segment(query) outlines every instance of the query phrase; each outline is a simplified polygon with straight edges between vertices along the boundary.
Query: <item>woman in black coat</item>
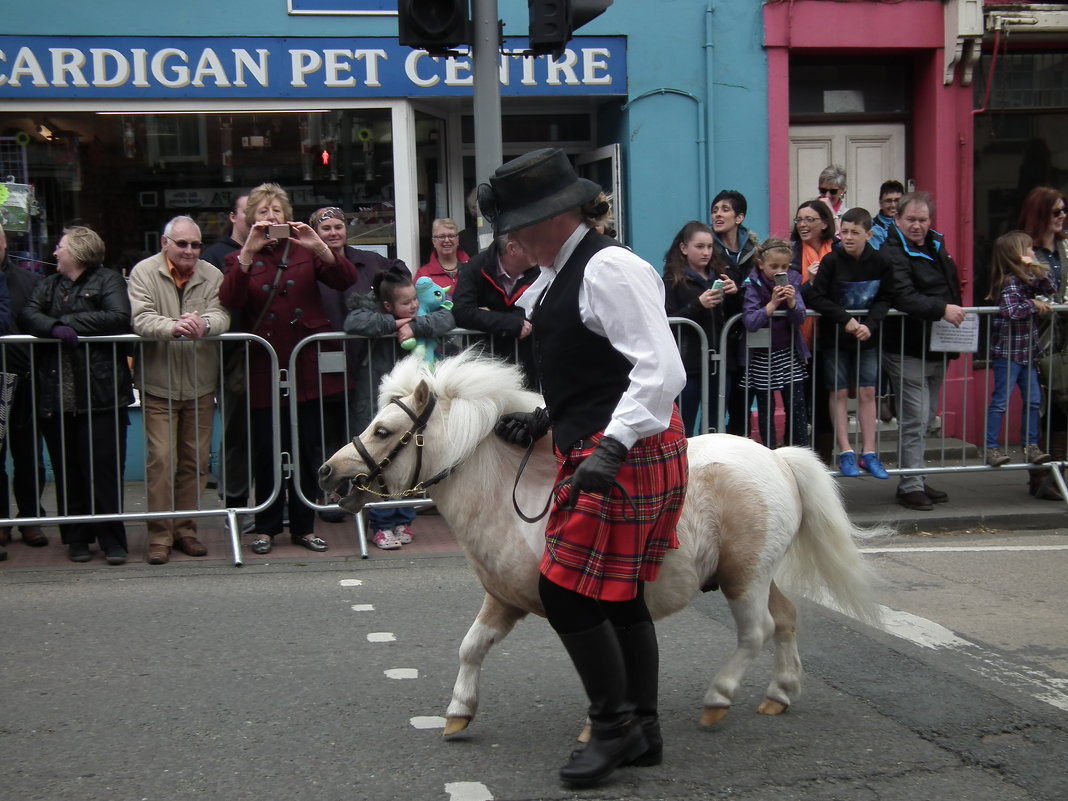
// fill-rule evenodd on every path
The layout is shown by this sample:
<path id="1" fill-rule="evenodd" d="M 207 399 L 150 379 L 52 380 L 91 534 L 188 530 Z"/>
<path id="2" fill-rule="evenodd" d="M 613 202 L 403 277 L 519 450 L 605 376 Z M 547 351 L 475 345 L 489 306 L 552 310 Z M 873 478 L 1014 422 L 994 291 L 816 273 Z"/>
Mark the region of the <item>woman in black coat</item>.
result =
<path id="1" fill-rule="evenodd" d="M 33 345 L 37 414 L 56 478 L 57 507 L 60 515 L 115 514 L 123 511 L 123 486 L 129 406 L 133 401 L 131 374 L 127 359 L 128 347 L 118 343 L 81 343 L 79 337 L 124 334 L 131 331 L 131 309 L 125 280 L 121 274 L 100 265 L 105 255 L 104 243 L 94 231 L 81 225 L 66 229 L 54 253 L 58 271 L 37 284 L 19 319 L 23 332 L 60 341 Z M 90 560 L 89 544 L 96 539 L 109 564 L 122 564 L 127 559 L 127 538 L 122 520 L 60 524 L 60 531 L 72 562 L 86 562 Z"/>
<path id="2" fill-rule="evenodd" d="M 665 285 L 665 309 L 668 316 L 685 318 L 699 324 L 706 335 L 709 352 L 718 351 L 723 324 L 722 304 L 726 296 L 737 294 L 738 286 L 715 259 L 713 234 L 710 227 L 698 221 L 689 221 L 675 236 L 665 255 L 663 278 Z M 701 398 L 701 359 L 704 353 L 694 332 L 683 329 L 680 339 L 680 349 L 688 380 L 680 398 L 680 411 L 687 436 L 694 436 Z M 710 372 L 708 396 L 708 418 L 713 429 L 718 423 L 718 376 Z"/>

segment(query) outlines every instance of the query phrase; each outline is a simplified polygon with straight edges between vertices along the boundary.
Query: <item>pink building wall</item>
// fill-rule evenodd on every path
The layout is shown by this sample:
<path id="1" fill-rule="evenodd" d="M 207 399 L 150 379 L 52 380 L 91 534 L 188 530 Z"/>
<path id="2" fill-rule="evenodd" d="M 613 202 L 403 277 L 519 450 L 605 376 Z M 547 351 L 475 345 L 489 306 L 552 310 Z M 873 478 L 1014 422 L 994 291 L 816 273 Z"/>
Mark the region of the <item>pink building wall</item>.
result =
<path id="1" fill-rule="evenodd" d="M 961 85 L 957 75 L 951 85 L 944 85 L 944 4 L 938 0 L 907 0 L 891 4 L 871 1 L 833 2 L 826 0 L 797 0 L 793 2 L 771 2 L 765 5 L 765 46 L 768 52 L 769 218 L 785 221 L 793 211 L 789 206 L 789 55 L 883 53 L 892 60 L 911 59 L 915 92 L 909 130 L 907 173 L 917 188 L 931 192 L 937 205 L 933 226 L 943 234 L 960 273 L 966 305 L 972 305 L 973 247 L 972 157 L 973 151 L 973 87 Z M 946 434 L 975 441 L 981 439 L 985 406 L 983 374 L 964 377 L 964 357 L 950 364 L 943 415 Z M 962 422 L 966 410 L 968 425 Z"/>

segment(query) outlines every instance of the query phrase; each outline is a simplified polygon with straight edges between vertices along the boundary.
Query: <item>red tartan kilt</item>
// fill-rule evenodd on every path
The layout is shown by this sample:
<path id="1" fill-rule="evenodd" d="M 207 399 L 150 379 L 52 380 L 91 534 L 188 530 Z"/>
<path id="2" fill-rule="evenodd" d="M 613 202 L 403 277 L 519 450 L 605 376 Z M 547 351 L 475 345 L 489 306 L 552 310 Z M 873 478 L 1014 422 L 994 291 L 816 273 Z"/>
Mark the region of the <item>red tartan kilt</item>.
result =
<path id="1" fill-rule="evenodd" d="M 631 449 L 616 478 L 630 497 L 630 502 L 616 488 L 611 497 L 582 493 L 574 510 L 566 511 L 560 507 L 570 494 L 570 486 L 558 489 L 546 528 L 546 549 L 541 562 L 541 572 L 554 583 L 586 596 L 608 601 L 625 601 L 635 598 L 637 581 L 655 581 L 666 551 L 678 547 L 676 528 L 684 500 L 688 475 L 687 444 L 680 417 L 675 408 L 668 430 L 638 441 Z M 560 464 L 557 476 L 557 484 L 572 475 L 580 462 L 589 456 L 602 434 L 598 433 L 583 443 L 589 447 L 573 449 L 566 454 L 556 453 Z"/>

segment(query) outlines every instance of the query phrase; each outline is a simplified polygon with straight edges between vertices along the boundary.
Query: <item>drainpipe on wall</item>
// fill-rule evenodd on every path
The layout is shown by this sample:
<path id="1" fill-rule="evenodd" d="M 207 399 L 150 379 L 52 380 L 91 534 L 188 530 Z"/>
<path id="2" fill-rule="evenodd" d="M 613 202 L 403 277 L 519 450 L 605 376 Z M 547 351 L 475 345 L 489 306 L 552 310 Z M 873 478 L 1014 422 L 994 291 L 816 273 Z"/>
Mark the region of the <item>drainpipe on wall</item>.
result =
<path id="1" fill-rule="evenodd" d="M 705 140 L 703 144 L 707 158 L 707 173 L 701 173 L 705 182 L 701 187 L 700 200 L 702 211 L 698 219 L 703 220 L 710 219 L 710 207 L 709 198 L 714 196 L 717 185 L 715 175 L 715 154 L 712 140 L 714 124 L 714 65 L 713 30 L 713 15 L 715 11 L 713 3 L 709 1 L 705 13 L 705 42 L 704 46 L 705 62 L 705 113 L 707 117 L 705 123 Z"/>
<path id="2" fill-rule="evenodd" d="M 686 91 L 669 87 L 664 87 L 656 89 L 649 90 L 640 94 L 628 101 L 622 106 L 621 111 L 626 112 L 634 104 L 640 100 L 655 95 L 674 94 L 689 98 L 697 104 L 698 130 L 697 137 L 698 175 L 704 176 L 706 167 L 705 162 L 705 153 L 703 145 L 707 138 L 703 103 L 698 97 Z M 699 187 L 699 202 L 703 204 L 707 210 L 706 183 L 702 180 Z M 704 211 L 701 216 L 695 216 L 694 219 L 704 219 Z"/>

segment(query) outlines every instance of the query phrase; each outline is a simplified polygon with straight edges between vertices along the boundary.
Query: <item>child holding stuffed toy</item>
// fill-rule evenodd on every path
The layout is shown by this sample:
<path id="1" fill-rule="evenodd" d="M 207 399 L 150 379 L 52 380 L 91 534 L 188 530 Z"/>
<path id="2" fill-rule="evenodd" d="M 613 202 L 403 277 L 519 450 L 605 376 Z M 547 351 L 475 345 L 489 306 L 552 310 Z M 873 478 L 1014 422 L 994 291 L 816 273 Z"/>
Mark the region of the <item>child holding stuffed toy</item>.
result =
<path id="1" fill-rule="evenodd" d="M 350 310 L 344 322 L 344 332 L 370 338 L 361 375 L 370 377 L 366 391 L 360 392 L 357 404 L 357 430 L 362 431 L 372 420 L 378 388 L 382 377 L 392 370 L 397 360 L 408 355 L 400 344 L 408 340 L 440 337 L 456 326 L 449 309 L 441 308 L 419 316 L 419 301 L 410 273 L 395 267 L 376 276 L 373 282 L 373 293 L 357 294 L 349 298 Z M 368 518 L 374 533 L 372 538 L 375 545 L 384 550 L 396 549 L 412 541 L 411 525 L 415 517 L 415 510 L 409 506 L 385 509 L 368 509 Z"/>

